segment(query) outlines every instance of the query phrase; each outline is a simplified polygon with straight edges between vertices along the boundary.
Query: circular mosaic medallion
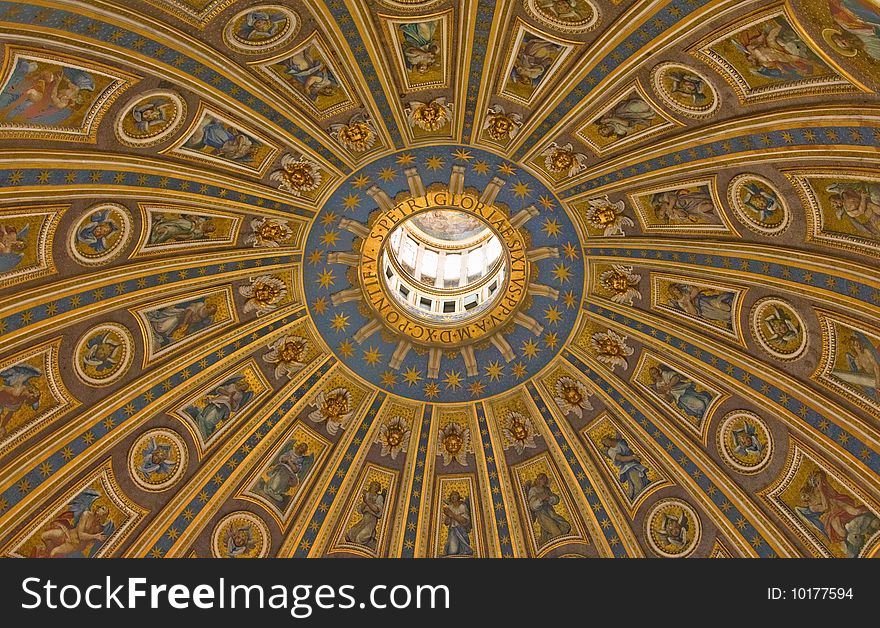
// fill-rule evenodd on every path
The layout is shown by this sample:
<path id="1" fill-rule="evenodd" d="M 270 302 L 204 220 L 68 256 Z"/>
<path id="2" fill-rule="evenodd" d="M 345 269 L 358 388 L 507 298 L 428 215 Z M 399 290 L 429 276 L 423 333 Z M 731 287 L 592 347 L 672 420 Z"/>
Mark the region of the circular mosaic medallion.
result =
<path id="1" fill-rule="evenodd" d="M 283 45 L 296 35 L 300 28 L 300 21 L 298 15 L 287 7 L 276 5 L 259 5 L 242 11 L 235 15 L 228 23 L 223 32 L 223 39 L 227 46 L 236 51 L 247 54 L 261 54 L 275 49 Z"/>
<path id="2" fill-rule="evenodd" d="M 684 115 L 695 118 L 707 117 L 715 112 L 719 105 L 719 97 L 713 85 L 703 76 L 687 66 L 675 63 L 668 62 L 660 64 L 653 68 L 651 78 L 653 89 L 665 104 L 675 111 Z"/>
<path id="3" fill-rule="evenodd" d="M 572 333 L 584 287 L 584 263 L 576 228 L 556 198 L 538 179 L 491 153 L 472 148 L 436 146 L 406 151 L 380 159 L 354 174 L 335 191 L 314 221 L 306 243 L 303 277 L 303 290 L 316 328 L 341 361 L 370 383 L 393 394 L 421 401 L 452 402 L 473 401 L 503 392 L 537 374 L 557 355 Z"/>
<path id="4" fill-rule="evenodd" d="M 125 206 L 114 203 L 102 203 L 88 208 L 83 216 L 71 229 L 68 239 L 68 250 L 72 257 L 82 265 L 95 266 L 107 263 L 117 257 L 124 249 L 132 234 L 131 215 Z"/>
<path id="5" fill-rule="evenodd" d="M 803 355 L 808 345 L 808 336 L 805 324 L 799 313 L 787 302 L 774 297 L 767 297 L 758 301 L 752 306 L 750 314 L 750 323 L 753 336 L 761 348 L 774 358 L 784 361 L 794 360 Z"/>
<path id="6" fill-rule="evenodd" d="M 746 227 L 755 232 L 764 235 L 779 235 L 787 229 L 791 221 L 791 213 L 783 197 L 769 180 L 753 174 L 742 174 L 732 179 L 728 187 L 728 200 L 737 217 Z"/>
<path id="7" fill-rule="evenodd" d="M 646 535 L 650 546 L 659 556 L 671 558 L 680 558 L 688 556 L 696 549 L 701 537 L 701 524 L 698 515 L 690 505 L 680 499 L 670 498 L 657 502 L 646 517 Z"/>
<path id="8" fill-rule="evenodd" d="M 227 515 L 219 521 L 213 531 L 211 545 L 212 553 L 215 558 L 263 558 L 269 555 L 271 539 L 268 527 L 262 519 L 252 513 L 245 511 L 237 511 Z"/>
<path id="9" fill-rule="evenodd" d="M 724 461 L 737 472 L 744 474 L 755 474 L 762 470 L 771 459 L 773 446 L 771 434 L 765 423 L 759 416 L 752 412 L 744 410 L 737 410 L 726 415 L 721 422 L 716 433 L 716 445 Z"/>
<path id="10" fill-rule="evenodd" d="M 157 492 L 168 489 L 179 481 L 185 471 L 188 460 L 188 450 L 182 438 L 174 431 L 164 428 L 157 428 L 142 434 L 134 443 L 129 451 L 128 458 L 129 474 L 133 481 L 146 491 Z"/>
<path id="11" fill-rule="evenodd" d="M 115 127 L 116 135 L 120 142 L 129 146 L 144 147 L 156 145 L 171 137 L 182 125 L 186 116 L 186 104 L 179 94 L 164 90 L 156 90 L 139 95 L 128 102 L 117 119 Z"/>
<path id="12" fill-rule="evenodd" d="M 105 386 L 119 379 L 128 371 L 134 356 L 134 342 L 131 333 L 124 326 L 114 323 L 105 323 L 92 328 L 79 338 L 74 351 L 74 371 L 83 382 L 93 386 Z"/>
<path id="13" fill-rule="evenodd" d="M 587 0 L 524 0 L 524 5 L 528 13 L 539 21 L 560 32 L 575 33 L 582 33 L 591 29 L 597 24 L 599 17 L 599 11 L 593 3 Z"/>

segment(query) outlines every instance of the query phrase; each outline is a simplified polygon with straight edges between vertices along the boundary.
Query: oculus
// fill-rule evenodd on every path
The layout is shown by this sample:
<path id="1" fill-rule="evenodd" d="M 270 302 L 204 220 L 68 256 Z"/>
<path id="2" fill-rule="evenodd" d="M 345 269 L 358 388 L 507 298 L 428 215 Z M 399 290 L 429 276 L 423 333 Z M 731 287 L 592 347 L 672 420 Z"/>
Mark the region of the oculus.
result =
<path id="1" fill-rule="evenodd" d="M 484 221 L 473 214 L 451 209 L 435 209 L 418 214 L 406 220 L 392 232 L 386 245 L 384 256 L 384 278 L 387 288 L 415 317 L 430 322 L 454 320 L 460 322 L 474 318 L 496 301 L 502 292 L 501 288 L 509 273 L 499 237 Z"/>
<path id="2" fill-rule="evenodd" d="M 395 331 L 416 341 L 458 345 L 486 335 L 511 315 L 522 302 L 528 282 L 529 270 L 523 237 L 511 224 L 507 216 L 493 205 L 485 203 L 472 193 L 453 194 L 442 189 L 395 205 L 374 223 L 361 251 L 360 280 L 368 305 Z M 476 260 L 471 266 L 470 251 L 474 251 L 472 259 Z"/>

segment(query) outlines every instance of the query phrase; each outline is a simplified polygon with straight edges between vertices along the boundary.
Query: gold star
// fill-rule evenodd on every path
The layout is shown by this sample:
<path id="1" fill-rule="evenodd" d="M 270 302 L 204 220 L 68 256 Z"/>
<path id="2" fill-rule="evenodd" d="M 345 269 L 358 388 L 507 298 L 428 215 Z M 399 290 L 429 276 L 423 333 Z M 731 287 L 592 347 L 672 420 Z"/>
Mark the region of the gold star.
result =
<path id="1" fill-rule="evenodd" d="M 445 377 L 443 381 L 446 383 L 446 388 L 452 388 L 453 390 L 457 389 L 461 387 L 462 378 L 459 372 L 453 370 L 453 371 L 445 373 Z"/>
<path id="2" fill-rule="evenodd" d="M 352 185 L 357 189 L 360 189 L 364 187 L 369 184 L 370 179 L 365 174 L 361 174 L 352 181 Z"/>
<path id="3" fill-rule="evenodd" d="M 539 351 L 539 345 L 531 339 L 529 339 L 522 344 L 521 350 L 524 356 L 530 360 L 534 358 Z"/>
<path id="4" fill-rule="evenodd" d="M 453 158 L 462 160 L 466 162 L 473 158 L 470 152 L 463 149 L 459 149 L 453 153 Z"/>
<path id="5" fill-rule="evenodd" d="M 397 376 L 393 373 L 389 371 L 385 371 L 381 377 L 381 381 L 384 386 L 389 387 L 394 387 L 397 382 Z"/>
<path id="6" fill-rule="evenodd" d="M 327 246 L 335 246 L 337 241 L 339 237 L 339 233 L 335 231 L 326 231 L 321 237 L 321 243 Z"/>
<path id="7" fill-rule="evenodd" d="M 337 313 L 332 320 L 331 325 L 335 331 L 344 331 L 350 323 L 348 321 L 349 317 L 340 313 Z"/>
<path id="8" fill-rule="evenodd" d="M 526 366 L 522 362 L 514 364 L 512 368 L 513 373 L 517 379 L 524 377 L 526 373 Z"/>
<path id="9" fill-rule="evenodd" d="M 547 196 L 543 195 L 539 198 L 539 202 L 543 208 L 547 210 L 552 211 L 554 207 L 554 203 L 552 199 Z"/>
<path id="10" fill-rule="evenodd" d="M 440 391 L 439 386 L 434 383 L 428 383 L 424 388 L 424 392 L 425 396 L 431 399 L 437 397 Z"/>
<path id="11" fill-rule="evenodd" d="M 308 258 L 309 265 L 315 265 L 321 263 L 323 259 L 324 252 L 320 249 L 316 249 L 309 253 Z"/>
<path id="12" fill-rule="evenodd" d="M 572 260 L 579 258 L 579 253 L 577 247 L 573 245 L 568 241 L 563 247 L 563 252 L 567 259 Z"/>
<path id="13" fill-rule="evenodd" d="M 552 273 L 554 277 L 562 283 L 570 280 L 570 271 L 568 267 L 561 263 L 554 266 Z"/>
<path id="14" fill-rule="evenodd" d="M 326 297 L 323 296 L 316 299 L 313 304 L 313 310 L 318 314 L 324 314 L 327 308 L 327 304 Z"/>
<path id="15" fill-rule="evenodd" d="M 415 367 L 411 367 L 404 372 L 403 376 L 408 385 L 412 386 L 418 383 L 422 378 L 420 372 Z"/>
<path id="16" fill-rule="evenodd" d="M 319 285 L 323 288 L 328 288 L 334 284 L 335 277 L 334 276 L 333 271 L 329 269 L 326 269 L 320 273 L 319 272 L 318 279 Z"/>
<path id="17" fill-rule="evenodd" d="M 562 314 L 555 305 L 550 307 L 544 311 L 546 320 L 551 323 L 558 323 L 562 318 Z"/>
<path id="18" fill-rule="evenodd" d="M 482 394 L 485 390 L 485 385 L 480 381 L 478 380 L 471 383 L 468 388 L 469 391 L 472 396 L 477 396 Z"/>
<path id="19" fill-rule="evenodd" d="M 519 198 L 524 198 L 530 195 L 531 191 L 530 187 L 525 183 L 518 181 L 512 188 L 514 195 Z"/>
<path id="20" fill-rule="evenodd" d="M 496 361 L 489 363 L 485 369 L 486 375 L 492 381 L 496 381 L 503 376 L 504 367 L 500 363 L 497 359 Z"/>
<path id="21" fill-rule="evenodd" d="M 340 354 L 344 357 L 351 357 L 354 351 L 354 347 L 352 342 L 346 338 L 340 345 L 338 350 Z"/>
<path id="22" fill-rule="evenodd" d="M 559 343 L 558 336 L 557 332 L 551 332 L 546 334 L 544 340 L 547 347 L 551 349 L 555 349 Z"/>
<path id="23" fill-rule="evenodd" d="M 489 165 L 486 161 L 479 160 L 474 163 L 473 168 L 474 171 L 481 175 L 486 175 L 489 171 Z"/>
<path id="24" fill-rule="evenodd" d="M 563 296 L 563 302 L 568 309 L 576 306 L 576 297 L 572 291 L 567 291 Z"/>
<path id="25" fill-rule="evenodd" d="M 338 217 L 334 212 L 329 212 L 322 217 L 321 220 L 322 225 L 326 227 L 334 222 Z"/>
<path id="26" fill-rule="evenodd" d="M 414 163 L 415 157 L 410 153 L 403 153 L 396 158 L 396 163 L 401 166 L 405 166 Z"/>
<path id="27" fill-rule="evenodd" d="M 344 209 L 348 210 L 352 210 L 358 207 L 360 203 L 360 196 L 353 194 L 349 194 L 344 198 L 343 205 Z"/>
<path id="28" fill-rule="evenodd" d="M 364 359 L 367 364 L 372 366 L 376 364 L 380 361 L 382 356 L 378 349 L 371 346 L 369 349 L 364 351 Z"/>
<path id="29" fill-rule="evenodd" d="M 561 232 L 561 226 L 557 219 L 554 218 L 545 220 L 542 230 L 546 233 L 548 237 L 557 237 Z"/>
<path id="30" fill-rule="evenodd" d="M 397 176 L 397 172 L 393 168 L 388 167 L 381 169 L 380 177 L 385 183 L 392 180 Z"/>
<path id="31" fill-rule="evenodd" d="M 509 175 L 513 175 L 515 172 L 515 168 L 508 163 L 504 163 L 498 167 L 498 170 L 504 174 Z"/>
<path id="32" fill-rule="evenodd" d="M 429 169 L 433 170 L 437 170 L 442 168 L 444 164 L 443 159 L 438 156 L 431 156 L 426 160 L 426 164 Z"/>

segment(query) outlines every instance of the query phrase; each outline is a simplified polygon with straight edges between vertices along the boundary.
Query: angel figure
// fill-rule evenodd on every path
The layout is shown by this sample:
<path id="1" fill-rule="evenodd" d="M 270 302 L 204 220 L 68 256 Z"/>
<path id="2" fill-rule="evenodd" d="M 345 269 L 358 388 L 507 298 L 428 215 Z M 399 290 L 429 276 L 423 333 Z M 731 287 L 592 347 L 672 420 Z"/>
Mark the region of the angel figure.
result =
<path id="1" fill-rule="evenodd" d="M 510 71 L 510 78 L 511 82 L 533 87 L 537 87 L 557 58 L 562 48 L 560 45 L 540 38 L 536 36 L 525 35 L 521 43 Z"/>
<path id="2" fill-rule="evenodd" d="M 87 343 L 85 349 L 86 351 L 82 358 L 84 364 L 93 368 L 97 374 L 101 374 L 111 370 L 118 366 L 124 350 L 123 345 L 115 340 L 112 332 L 107 332 L 101 335 L 90 338 Z"/>
<path id="3" fill-rule="evenodd" d="M 148 477 L 154 474 L 161 477 L 166 475 L 172 471 L 177 464 L 177 460 L 172 458 L 172 448 L 170 444 L 158 444 L 155 437 L 150 437 L 148 444 L 141 451 L 143 460 L 140 468 L 143 473 Z"/>
<path id="4" fill-rule="evenodd" d="M 645 101 L 636 94 L 615 105 L 595 121 L 596 130 L 599 135 L 605 138 L 613 137 L 619 139 L 626 137 L 642 128 L 648 127 L 657 116 L 656 111 Z"/>
<path id="5" fill-rule="evenodd" d="M 472 522 L 470 504 L 467 495 L 463 499 L 458 491 L 454 490 L 449 493 L 448 500 L 444 501 L 442 506 L 443 522 L 448 531 L 444 551 L 444 556 L 470 556 L 474 554 L 470 538 L 470 532 L 472 528 Z"/>
<path id="6" fill-rule="evenodd" d="M 368 489 L 361 495 L 361 502 L 356 509 L 361 515 L 360 520 L 351 527 L 345 534 L 345 540 L 350 543 L 354 543 L 375 549 L 377 540 L 377 527 L 383 513 L 387 490 L 382 488 L 379 482 L 374 480 L 369 483 Z"/>
<path id="7" fill-rule="evenodd" d="M 227 160 L 245 163 L 254 163 L 263 145 L 259 141 L 238 129 L 215 118 L 208 116 L 204 125 L 199 128 L 186 142 L 184 147 L 214 155 Z"/>
<path id="8" fill-rule="evenodd" d="M 440 48 L 437 42 L 437 33 L 438 21 L 425 21 L 398 25 L 403 38 L 402 49 L 407 68 L 420 74 L 424 74 L 439 66 Z"/>
<path id="9" fill-rule="evenodd" d="M 308 452 L 308 443 L 290 440 L 284 445 L 265 474 L 260 480 L 260 488 L 265 495 L 278 502 L 282 502 L 295 494 L 305 480 L 314 463 L 314 454 Z"/>
<path id="10" fill-rule="evenodd" d="M 39 368 L 24 364 L 18 364 L 0 371 L 0 420 L 0 436 L 6 435 L 8 429 L 8 425 L 14 415 L 24 407 L 29 407 L 35 411 L 39 409 L 41 394 L 39 388 L 31 380 L 41 376 L 42 372 Z"/>
<path id="11" fill-rule="evenodd" d="M 757 33 L 754 29 L 746 29 L 731 41 L 744 55 L 754 74 L 772 79 L 801 80 L 809 78 L 815 70 L 812 53 L 805 43 L 790 29 L 783 30 L 784 24 L 776 19 L 762 25 Z"/>
<path id="12" fill-rule="evenodd" d="M 24 252 L 27 246 L 26 240 L 31 225 L 27 224 L 20 230 L 13 226 L 0 224 L 0 273 L 6 272 L 12 270 L 20 263 L 24 256 Z"/>
<path id="13" fill-rule="evenodd" d="M 59 515 L 46 526 L 40 535 L 40 539 L 33 551 L 31 558 L 57 558 L 94 557 L 115 530 L 115 524 L 110 517 L 108 506 L 100 499 L 101 495 L 96 489 L 86 489 L 73 498 L 69 503 L 66 510 Z"/>
<path id="14" fill-rule="evenodd" d="M 253 397 L 254 393 L 247 378 L 241 375 L 237 375 L 227 380 L 207 393 L 204 398 L 205 405 L 201 408 L 193 404 L 186 408 L 186 412 L 192 417 L 204 439 L 209 439 L 221 425 L 233 417 L 244 407 L 248 404 Z"/>
<path id="15" fill-rule="evenodd" d="M 51 65 L 20 59 L 6 87 L 0 95 L 0 118 L 8 122 L 21 122 L 46 125 L 62 125 L 86 104 L 88 95 L 94 97 L 96 86 L 94 78 L 89 72 L 77 68 Z"/>
<path id="16" fill-rule="evenodd" d="M 701 106 L 708 98 L 706 91 L 706 83 L 703 78 L 690 72 L 679 70 L 674 70 L 669 72 L 668 76 L 672 84 L 672 93 L 679 94 L 682 98 L 690 101 L 693 106 Z"/>
<path id="17" fill-rule="evenodd" d="M 732 430 L 732 435 L 735 445 L 733 450 L 736 454 L 746 457 L 753 455 L 759 454 L 763 451 L 763 447 L 760 443 L 756 429 L 750 422 L 744 421 L 742 427 Z"/>
<path id="18" fill-rule="evenodd" d="M 570 522 L 556 510 L 556 505 L 560 504 L 561 498 L 550 487 L 548 476 L 541 471 L 533 480 L 527 480 L 524 486 L 527 499 L 527 503 L 533 522 L 539 526 L 540 530 L 537 541 L 538 546 L 541 547 L 552 540 L 569 533 L 572 527 Z"/>
<path id="19" fill-rule="evenodd" d="M 682 548 L 686 546 L 688 542 L 688 532 L 690 528 L 690 523 L 686 512 L 682 511 L 678 517 L 673 517 L 667 513 L 663 515 L 663 520 L 658 536 L 668 544 L 678 548 Z"/>
<path id="20" fill-rule="evenodd" d="M 271 38 L 284 28 L 287 23 L 288 19 L 284 14 L 278 11 L 270 10 L 255 10 L 248 13 L 245 19 L 240 25 L 238 29 L 238 34 L 242 39 L 252 42 L 259 42 Z"/>
<path id="21" fill-rule="evenodd" d="M 856 231 L 875 238 L 880 238 L 880 186 L 873 184 L 858 183 L 854 184 L 834 183 L 825 189 L 830 193 L 829 200 L 831 207 L 834 211 L 836 218 L 848 221 Z"/>
<path id="22" fill-rule="evenodd" d="M 340 87 L 339 81 L 325 61 L 321 52 L 314 44 L 310 44 L 300 51 L 280 63 L 283 72 L 296 83 L 301 92 L 307 97 L 314 102 L 321 96 L 332 97 Z"/>
<path id="23" fill-rule="evenodd" d="M 218 311 L 217 305 L 207 302 L 203 299 L 198 299 L 187 303 L 167 306 L 145 313 L 153 334 L 154 343 L 159 347 L 163 347 L 173 343 L 189 334 L 202 329 L 211 324 Z"/>
<path id="24" fill-rule="evenodd" d="M 700 419 L 704 418 L 713 400 L 711 393 L 704 390 L 698 391 L 695 382 L 691 379 L 664 365 L 650 366 L 649 375 L 651 385 L 662 398 L 679 409 L 683 414 Z"/>
<path id="25" fill-rule="evenodd" d="M 650 482 L 648 476 L 649 470 L 643 465 L 640 457 L 632 451 L 627 441 L 622 435 L 615 433 L 604 434 L 601 440 L 601 444 L 607 456 L 617 470 L 619 482 L 624 486 L 629 500 L 633 501 L 647 488 Z"/>
<path id="26" fill-rule="evenodd" d="M 77 241 L 98 254 L 106 252 L 111 246 L 108 240 L 112 235 L 121 229 L 111 214 L 111 209 L 104 209 L 93 213 L 89 218 L 88 224 L 77 232 L 76 237 Z"/>
<path id="27" fill-rule="evenodd" d="M 173 118 L 177 110 L 176 105 L 172 102 L 164 101 L 159 99 L 141 103 L 136 106 L 132 109 L 130 114 L 138 131 L 146 135 L 152 132 L 154 127 L 164 128 Z"/>
<path id="28" fill-rule="evenodd" d="M 835 369 L 832 374 L 846 382 L 862 389 L 868 397 L 880 401 L 880 350 L 863 332 L 853 331 L 850 337 L 845 343 L 845 349 L 846 369 Z"/>
<path id="29" fill-rule="evenodd" d="M 800 334 L 800 329 L 798 325 L 783 308 L 772 306 L 770 314 L 764 317 L 764 323 L 771 333 L 767 340 L 770 344 L 779 345 L 783 345 L 795 339 Z"/>
<path id="30" fill-rule="evenodd" d="M 670 283 L 667 288 L 670 306 L 675 309 L 701 319 L 721 323 L 726 327 L 731 328 L 734 308 L 734 293 L 680 283 Z"/>
<path id="31" fill-rule="evenodd" d="M 765 222 L 772 220 L 776 213 L 781 210 L 781 205 L 776 195 L 763 189 L 759 186 L 753 183 L 747 183 L 743 189 L 745 193 L 743 200 L 743 204 L 754 212 L 760 221 Z"/>
<path id="32" fill-rule="evenodd" d="M 216 229 L 216 225 L 210 217 L 182 213 L 178 215 L 160 213 L 154 215 L 149 240 L 149 244 L 161 244 L 171 242 L 187 242 L 208 239 Z"/>
<path id="33" fill-rule="evenodd" d="M 238 558 L 245 555 L 256 547 L 256 542 L 253 537 L 251 526 L 247 524 L 228 530 L 224 540 L 227 558 Z"/>
<path id="34" fill-rule="evenodd" d="M 650 199 L 650 203 L 658 220 L 665 224 L 709 223 L 717 221 L 715 204 L 711 194 L 706 185 L 693 189 L 681 189 L 665 191 L 653 194 Z"/>

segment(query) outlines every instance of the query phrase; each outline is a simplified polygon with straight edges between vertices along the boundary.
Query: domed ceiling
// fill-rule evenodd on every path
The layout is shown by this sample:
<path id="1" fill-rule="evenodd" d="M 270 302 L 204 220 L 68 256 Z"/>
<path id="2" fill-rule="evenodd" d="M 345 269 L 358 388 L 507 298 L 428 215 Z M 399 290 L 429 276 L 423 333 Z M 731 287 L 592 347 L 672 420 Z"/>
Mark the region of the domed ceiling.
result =
<path id="1" fill-rule="evenodd" d="M 628 0 L 146 0 L 0 1 L 0 283 L 0 551 L 6 556 L 251 557 L 359 556 L 848 557 L 874 555 L 880 543 L 880 172 L 877 168 L 880 139 L 880 9 L 868 0 L 682 0 L 647 2 Z"/>

